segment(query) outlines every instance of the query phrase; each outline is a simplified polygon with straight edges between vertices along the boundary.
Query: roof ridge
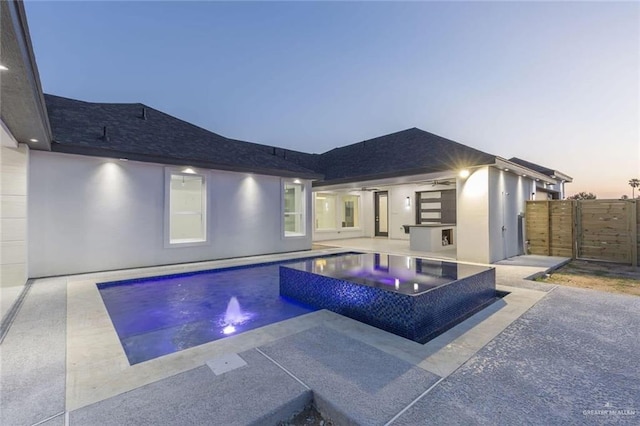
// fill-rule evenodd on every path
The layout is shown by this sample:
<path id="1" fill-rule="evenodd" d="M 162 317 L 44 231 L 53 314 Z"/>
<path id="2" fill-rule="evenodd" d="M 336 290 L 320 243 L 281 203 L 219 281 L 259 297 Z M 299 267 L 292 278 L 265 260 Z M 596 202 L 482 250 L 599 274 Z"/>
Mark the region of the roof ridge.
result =
<path id="1" fill-rule="evenodd" d="M 80 103 L 95 105 L 140 105 L 149 108 L 156 109 L 145 104 L 138 102 L 96 102 L 80 100 L 72 98 L 46 93 L 43 94 L 47 98 L 57 98 Z"/>

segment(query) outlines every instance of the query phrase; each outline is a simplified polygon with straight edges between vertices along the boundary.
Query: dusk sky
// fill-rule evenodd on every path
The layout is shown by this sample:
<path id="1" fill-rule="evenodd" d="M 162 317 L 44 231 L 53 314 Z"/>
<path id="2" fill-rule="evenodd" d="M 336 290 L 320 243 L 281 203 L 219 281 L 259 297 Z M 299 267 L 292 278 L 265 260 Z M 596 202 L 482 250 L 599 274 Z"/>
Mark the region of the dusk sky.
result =
<path id="1" fill-rule="evenodd" d="M 570 195 L 580 191 L 592 191 L 600 198 L 616 198 L 632 192 L 627 180 L 640 177 L 640 3 L 512 2 L 481 3 L 397 2 L 231 2 L 26 2 L 31 34 L 44 92 L 94 102 L 140 102 L 228 137 L 317 153 L 414 126 L 504 158 L 515 156 L 561 171 L 575 178 L 566 191 Z"/>

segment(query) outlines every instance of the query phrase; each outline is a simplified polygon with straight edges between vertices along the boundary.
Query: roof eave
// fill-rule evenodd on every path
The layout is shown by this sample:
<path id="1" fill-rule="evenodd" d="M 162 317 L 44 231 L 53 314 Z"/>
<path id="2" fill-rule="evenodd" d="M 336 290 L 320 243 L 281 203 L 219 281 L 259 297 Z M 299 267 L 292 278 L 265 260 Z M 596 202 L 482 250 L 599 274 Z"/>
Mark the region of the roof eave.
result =
<path id="1" fill-rule="evenodd" d="M 321 187 L 358 182 L 364 182 L 384 179 L 409 176 L 443 172 L 454 171 L 453 169 L 432 168 L 425 167 L 421 168 L 409 169 L 391 172 L 356 176 L 322 181 L 322 180 L 314 182 L 313 187 Z M 490 162 L 486 164 L 477 164 L 466 168 L 473 169 L 485 166 L 493 165 Z M 459 171 L 455 170 L 456 174 Z"/>
<path id="2" fill-rule="evenodd" d="M 272 176 L 285 177 L 313 180 L 321 179 L 323 175 L 312 172 L 281 170 L 281 169 L 258 168 L 235 165 L 222 164 L 196 159 L 187 159 L 167 157 L 136 153 L 92 147 L 87 147 L 75 145 L 61 144 L 54 141 L 51 146 L 53 152 L 115 159 L 123 159 L 148 163 L 154 163 L 168 165 L 202 168 L 243 173 L 252 173 Z"/>
<path id="3" fill-rule="evenodd" d="M 500 157 L 496 157 L 495 164 L 494 162 L 493 166 L 502 170 L 507 169 L 512 172 L 522 175 L 551 184 L 556 184 L 557 180 L 550 177 L 550 176 L 526 167 L 516 163 Z"/>
<path id="4" fill-rule="evenodd" d="M 569 183 L 573 181 L 573 178 L 561 172 L 555 170 L 553 171 L 555 178 Z"/>
<path id="5" fill-rule="evenodd" d="M 3 28 L 3 32 L 12 31 L 12 37 L 2 37 L 3 60 L 9 68 L 8 73 L 18 73 L 18 69 L 25 71 L 14 76 L 21 84 L 21 89 L 17 91 L 17 86 L 10 91 L 1 93 L 0 98 L 11 108 L 18 109 L 22 116 L 29 118 L 30 122 L 24 125 L 18 120 L 3 120 L 18 142 L 28 144 L 32 149 L 45 150 L 50 150 L 50 144 L 53 138 L 37 66 L 28 27 L 26 12 L 22 1 L 7 1 L 1 3 L 11 23 Z"/>

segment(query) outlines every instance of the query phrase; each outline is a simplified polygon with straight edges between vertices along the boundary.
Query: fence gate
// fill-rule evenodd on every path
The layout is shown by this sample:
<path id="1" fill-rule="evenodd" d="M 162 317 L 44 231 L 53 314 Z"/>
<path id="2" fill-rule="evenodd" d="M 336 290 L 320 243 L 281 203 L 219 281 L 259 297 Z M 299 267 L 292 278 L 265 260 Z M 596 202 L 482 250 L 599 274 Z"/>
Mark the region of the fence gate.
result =
<path id="1" fill-rule="evenodd" d="M 526 233 L 529 244 L 529 253 L 534 254 L 569 257 L 581 259 L 607 261 L 637 265 L 639 260 L 638 248 L 640 221 L 635 200 L 590 200 L 570 201 L 551 200 L 549 201 L 528 201 L 526 207 Z"/>
<path id="2" fill-rule="evenodd" d="M 622 200 L 585 200 L 577 203 L 577 221 L 576 225 L 577 235 L 577 259 L 603 260 L 621 263 L 631 263 L 634 252 L 632 245 L 635 242 L 632 233 L 635 233 L 636 214 L 634 202 Z"/>

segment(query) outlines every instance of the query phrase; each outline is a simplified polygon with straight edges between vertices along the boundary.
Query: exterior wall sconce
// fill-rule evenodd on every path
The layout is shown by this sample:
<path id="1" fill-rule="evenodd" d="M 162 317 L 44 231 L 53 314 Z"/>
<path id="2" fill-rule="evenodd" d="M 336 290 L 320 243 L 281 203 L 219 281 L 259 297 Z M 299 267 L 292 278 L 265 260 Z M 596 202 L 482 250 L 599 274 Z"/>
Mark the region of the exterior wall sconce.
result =
<path id="1" fill-rule="evenodd" d="M 466 178 L 468 177 L 470 173 L 469 170 L 465 169 L 464 169 L 459 172 L 459 176 L 462 178 Z"/>
<path id="2" fill-rule="evenodd" d="M 411 197 L 407 196 L 405 202 L 405 206 L 408 208 L 412 207 L 411 206 Z"/>

